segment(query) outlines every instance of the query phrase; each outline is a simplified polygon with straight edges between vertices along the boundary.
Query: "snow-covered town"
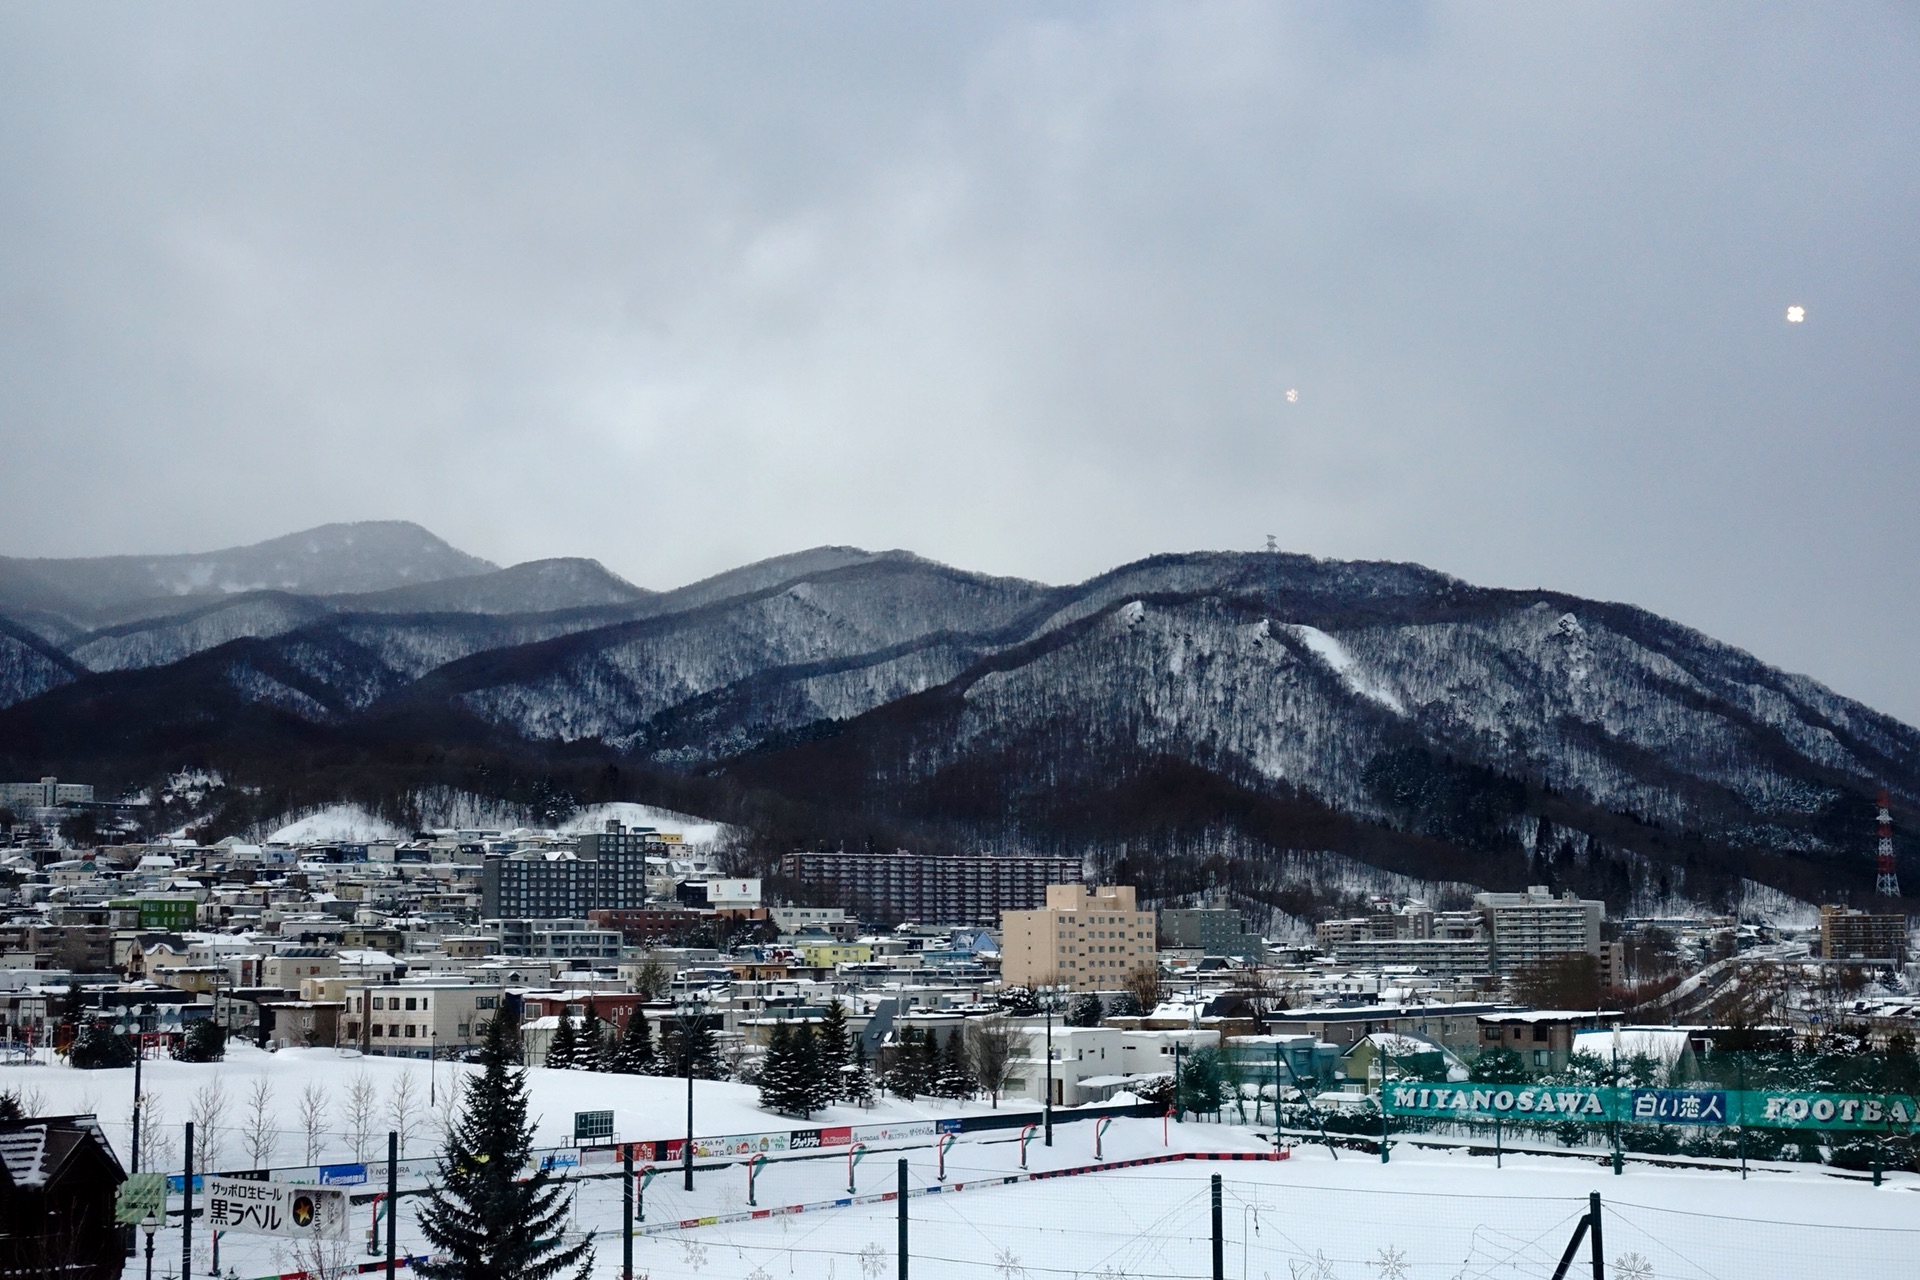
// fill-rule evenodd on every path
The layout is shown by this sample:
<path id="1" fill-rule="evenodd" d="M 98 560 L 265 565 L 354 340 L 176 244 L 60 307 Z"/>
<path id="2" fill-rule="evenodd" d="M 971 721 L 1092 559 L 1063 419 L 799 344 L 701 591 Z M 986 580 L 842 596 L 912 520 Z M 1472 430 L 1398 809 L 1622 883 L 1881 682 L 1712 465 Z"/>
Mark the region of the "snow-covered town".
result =
<path id="1" fill-rule="evenodd" d="M 1914 1248 L 1886 1197 L 1920 1185 L 1914 1136 L 1920 1081 L 1904 918 L 1830 908 L 1768 918 L 1610 919 L 1602 903 L 1536 888 L 1439 910 L 1414 899 L 1376 898 L 1369 913 L 1272 938 L 1222 899 L 1147 909 L 1131 886 L 1092 883 L 1067 859 L 820 853 L 785 856 L 773 877 L 742 876 L 725 826 L 626 803 L 582 810 L 556 827 L 399 829 L 350 804 L 320 809 L 262 834 L 201 845 L 188 830 L 136 843 L 76 843 L 75 815 L 108 816 L 83 789 L 48 778 L 12 824 L 0 1088 L 21 1116 L 66 1116 L 120 1162 L 167 1272 L 260 1278 L 359 1264 L 432 1267 L 421 1223 L 498 1027 L 527 1083 L 527 1166 L 565 1186 L 562 1240 L 586 1243 L 594 1274 L 771 1276 L 878 1267 L 905 1186 L 926 1265 L 941 1273 L 1201 1274 L 1206 1264 L 1216 1174 L 1233 1263 L 1252 1275 L 1549 1274 L 1597 1195 L 1619 1275 L 1761 1274 L 1725 1265 L 1747 1249 L 1756 1268 L 1800 1249 L 1864 1262 Z M 261 1233 L 207 1197 L 237 1180 L 323 1192 L 338 1202 L 323 1237 Z M 202 1198 L 189 1217 L 188 1167 Z"/>
<path id="2" fill-rule="evenodd" d="M 1801 6 L 1204 0 L 1002 4 L 811 0 L 116 4 L 0 3 L 0 1280 L 1749 1280 L 1920 1276 L 1920 824 L 1919 360 L 1920 7 L 1875 0 Z"/>

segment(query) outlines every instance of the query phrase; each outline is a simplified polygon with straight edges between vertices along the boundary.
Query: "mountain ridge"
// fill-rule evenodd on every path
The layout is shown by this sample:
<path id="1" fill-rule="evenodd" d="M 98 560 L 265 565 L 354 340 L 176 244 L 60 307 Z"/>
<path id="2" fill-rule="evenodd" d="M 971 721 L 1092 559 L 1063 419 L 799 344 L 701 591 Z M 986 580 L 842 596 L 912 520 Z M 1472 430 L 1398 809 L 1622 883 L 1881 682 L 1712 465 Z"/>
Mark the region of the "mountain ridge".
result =
<path id="1" fill-rule="evenodd" d="M 1448 883 L 1554 883 L 1644 906 L 1678 894 L 1725 907 L 1762 885 L 1801 897 L 1856 893 L 1869 878 L 1870 792 L 1880 780 L 1893 787 L 1904 828 L 1920 801 L 1920 731 L 1656 613 L 1555 591 L 1479 587 L 1423 566 L 1269 553 L 1195 552 L 1154 555 L 1066 587 L 976 574 L 905 553 L 822 546 L 657 593 L 631 586 L 590 560 L 545 561 L 366 597 L 244 596 L 151 629 L 120 628 L 115 642 L 198 627 L 183 656 L 119 672 L 78 669 L 110 639 L 25 643 L 20 625 L 0 633 L 32 667 L 0 715 L 0 760 L 107 776 L 184 764 L 293 771 L 292 761 L 378 759 L 416 773 L 448 758 L 492 759 L 496 778 L 595 769 L 669 791 L 706 788 L 728 822 L 747 812 L 788 814 L 758 825 L 763 853 L 783 840 L 881 838 L 1003 848 L 1082 849 L 1169 892 L 1191 892 L 1203 870 L 1263 902 L 1285 897 L 1273 869 L 1319 850 Z M 516 613 L 433 612 L 438 605 L 514 601 L 517 582 L 582 584 L 599 604 Z"/>

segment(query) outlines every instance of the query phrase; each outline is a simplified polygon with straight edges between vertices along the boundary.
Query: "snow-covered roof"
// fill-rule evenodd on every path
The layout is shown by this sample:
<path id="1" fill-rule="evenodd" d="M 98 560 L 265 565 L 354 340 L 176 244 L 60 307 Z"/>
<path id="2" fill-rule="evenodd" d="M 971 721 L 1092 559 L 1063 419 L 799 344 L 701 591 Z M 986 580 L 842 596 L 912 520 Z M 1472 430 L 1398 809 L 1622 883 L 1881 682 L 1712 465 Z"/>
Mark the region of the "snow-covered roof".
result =
<path id="1" fill-rule="evenodd" d="M 1618 1051 L 1622 1057 L 1646 1057 L 1662 1063 L 1676 1063 L 1688 1049 L 1690 1037 L 1684 1028 L 1622 1028 L 1618 1037 Z M 1575 1034 L 1572 1051 L 1610 1059 L 1615 1049 L 1615 1037 L 1612 1031 L 1589 1031 Z"/>

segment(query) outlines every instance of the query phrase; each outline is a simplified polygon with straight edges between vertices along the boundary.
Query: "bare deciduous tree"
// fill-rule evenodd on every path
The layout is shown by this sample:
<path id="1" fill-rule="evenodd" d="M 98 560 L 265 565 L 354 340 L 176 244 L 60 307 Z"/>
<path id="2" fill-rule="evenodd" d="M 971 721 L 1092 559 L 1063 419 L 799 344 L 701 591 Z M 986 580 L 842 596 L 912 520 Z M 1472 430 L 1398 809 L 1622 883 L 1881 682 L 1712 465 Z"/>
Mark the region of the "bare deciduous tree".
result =
<path id="1" fill-rule="evenodd" d="M 272 1087 L 263 1074 L 255 1078 L 249 1090 L 243 1121 L 243 1142 L 253 1169 L 260 1170 L 268 1167 L 278 1136 L 274 1124 Z"/>
<path id="2" fill-rule="evenodd" d="M 277 1250 L 284 1272 L 302 1274 L 310 1280 L 339 1280 L 357 1274 L 358 1262 L 351 1239 L 332 1239 L 316 1234 L 299 1238 Z"/>
<path id="3" fill-rule="evenodd" d="M 316 1080 L 310 1080 L 303 1089 L 297 1104 L 298 1114 L 304 1137 L 304 1161 L 310 1165 L 316 1163 L 320 1147 L 320 1140 L 325 1127 L 329 1105 L 327 1090 Z"/>
<path id="4" fill-rule="evenodd" d="M 178 1147 L 172 1127 L 167 1124 L 164 1100 L 159 1094 L 149 1090 L 143 1093 L 139 1119 L 139 1129 L 141 1161 L 144 1171 L 166 1171 L 175 1167 L 178 1154 Z"/>
<path id="5" fill-rule="evenodd" d="M 1124 989 L 1133 995 L 1143 1013 L 1151 1014 L 1164 999 L 1164 991 L 1160 973 L 1157 965 L 1149 964 L 1128 972 L 1123 984 Z"/>
<path id="6" fill-rule="evenodd" d="M 224 1140 L 221 1132 L 226 1103 L 226 1097 L 221 1078 L 217 1075 L 195 1092 L 189 1111 L 189 1118 L 194 1125 L 194 1162 L 197 1171 L 212 1171 L 223 1152 Z"/>
<path id="7" fill-rule="evenodd" d="M 1013 1071 L 1015 1062 L 1031 1051 L 1031 1038 L 1002 1014 L 972 1019 L 966 1024 L 965 1051 L 969 1067 L 975 1079 L 989 1092 L 993 1107 L 997 1109 L 998 1099 Z"/>
<path id="8" fill-rule="evenodd" d="M 411 1070 L 403 1070 L 391 1084 L 386 1106 L 386 1116 L 392 1129 L 398 1136 L 399 1153 L 402 1157 L 406 1156 L 410 1140 L 417 1134 L 423 1119 L 424 1101 L 418 1088 L 417 1075 Z"/>
<path id="9" fill-rule="evenodd" d="M 447 1080 L 441 1085 L 438 1095 L 438 1103 L 433 1122 L 434 1136 L 438 1145 L 444 1147 L 448 1137 L 459 1121 L 461 1101 L 464 1085 L 464 1078 L 458 1064 L 454 1064 Z"/>
<path id="10" fill-rule="evenodd" d="M 343 1111 L 345 1126 L 343 1135 L 356 1161 L 365 1161 L 372 1135 L 378 1106 L 377 1090 L 364 1070 L 356 1075 L 348 1086 Z"/>

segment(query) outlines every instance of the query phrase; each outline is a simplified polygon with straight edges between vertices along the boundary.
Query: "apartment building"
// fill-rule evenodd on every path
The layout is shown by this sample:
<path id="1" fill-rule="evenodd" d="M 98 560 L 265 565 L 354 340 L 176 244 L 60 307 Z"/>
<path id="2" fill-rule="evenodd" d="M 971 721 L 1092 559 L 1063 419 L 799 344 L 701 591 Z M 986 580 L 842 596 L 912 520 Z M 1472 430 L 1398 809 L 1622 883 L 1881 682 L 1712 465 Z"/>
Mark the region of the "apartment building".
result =
<path id="1" fill-rule="evenodd" d="M 1050 886 L 1081 879 L 1083 862 L 1074 857 L 975 855 L 924 856 L 902 851 L 884 853 L 803 852 L 785 855 L 781 865 L 783 875 L 825 891 L 825 895 L 866 919 L 992 926 L 1004 912 L 1037 908 L 1046 901 Z"/>
<path id="2" fill-rule="evenodd" d="M 1134 970 L 1153 967 L 1157 962 L 1157 924 L 1154 912 L 1137 909 L 1134 886 L 1102 886 L 1091 889 L 1081 884 L 1055 884 L 1046 887 L 1045 905 L 1035 909 L 1006 911 L 1002 917 L 1002 979 L 1008 986 L 1048 986 L 1077 991 L 1118 990 Z"/>
<path id="3" fill-rule="evenodd" d="M 1601 923 L 1606 913 L 1603 901 L 1580 899 L 1570 891 L 1556 897 L 1545 886 L 1531 886 L 1523 893 L 1483 893 L 1475 895 L 1475 903 L 1484 918 L 1490 936 L 1494 969 L 1502 978 L 1525 966 L 1572 954 L 1600 955 L 1601 948 Z"/>
<path id="4" fill-rule="evenodd" d="M 1159 913 L 1160 938 L 1169 948 L 1198 950 L 1205 956 L 1232 957 L 1258 961 L 1265 955 L 1265 942 L 1259 935 L 1246 932 L 1244 919 L 1239 911 L 1222 907 L 1169 909 Z"/>
<path id="5" fill-rule="evenodd" d="M 441 1054 L 480 1044 L 484 1023 L 500 1009 L 504 988 L 456 982 L 422 981 L 350 987 L 347 991 L 342 1038 L 367 1052 L 398 1057 L 426 1057 L 430 1051 Z"/>
<path id="6" fill-rule="evenodd" d="M 1393 910 L 1379 910 L 1362 917 L 1325 921 L 1316 926 L 1316 943 L 1338 963 L 1366 969 L 1408 966 L 1445 982 L 1491 975 L 1493 968 L 1492 940 L 1484 914 L 1478 911 L 1436 912 L 1415 903 Z"/>
<path id="7" fill-rule="evenodd" d="M 1904 964 L 1907 953 L 1909 926 L 1904 914 L 1873 914 L 1837 905 L 1823 905 L 1820 914 L 1820 957 L 1825 960 L 1856 961 Z"/>
<path id="8" fill-rule="evenodd" d="M 506 957 L 527 957 L 599 962 L 616 962 L 621 958 L 623 939 L 619 930 L 594 927 L 587 919 L 525 919 L 483 920 L 482 928 L 499 939 L 499 954 Z"/>

